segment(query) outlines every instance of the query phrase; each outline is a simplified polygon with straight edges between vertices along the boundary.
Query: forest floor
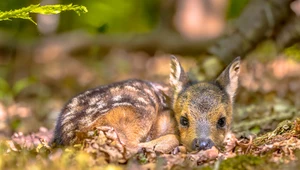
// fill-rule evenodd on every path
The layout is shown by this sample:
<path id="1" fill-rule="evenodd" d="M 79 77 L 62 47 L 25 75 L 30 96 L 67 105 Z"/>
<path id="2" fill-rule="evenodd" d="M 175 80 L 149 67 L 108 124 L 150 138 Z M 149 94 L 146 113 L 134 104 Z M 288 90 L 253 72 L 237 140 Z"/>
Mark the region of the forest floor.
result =
<path id="1" fill-rule="evenodd" d="M 42 61 L 40 57 L 39 64 L 47 62 L 47 72 L 40 71 L 38 76 L 49 78 L 47 79 L 38 79 L 46 84 L 50 84 L 52 88 L 35 84 L 31 87 L 26 88 L 24 92 L 0 102 L 0 169 L 140 169 L 247 169 L 299 169 L 300 163 L 300 63 L 285 56 L 280 56 L 268 61 L 255 59 L 250 55 L 243 61 L 240 82 L 240 88 L 236 100 L 232 128 L 232 132 L 228 134 L 224 143 L 224 148 L 218 150 L 214 148 L 196 153 L 186 153 L 183 147 L 176 148 L 169 154 L 156 153 L 150 150 L 144 150 L 137 154 L 131 155 L 129 151 L 120 143 L 116 134 L 111 128 L 100 128 L 87 133 L 77 132 L 77 138 L 84 138 L 81 144 L 60 148 L 52 148 L 48 143 L 52 137 L 53 123 L 63 104 L 73 95 L 88 87 L 104 83 L 91 78 L 99 75 L 91 71 L 87 71 L 85 67 L 79 67 L 78 63 L 64 59 L 58 59 L 70 63 L 64 66 L 71 69 L 77 68 L 86 79 L 81 79 L 75 71 L 74 75 L 67 75 L 63 72 L 53 71 L 49 76 L 49 69 L 60 67 L 56 65 L 51 65 L 51 61 Z M 168 69 L 165 65 L 169 62 L 168 56 L 150 58 L 144 57 L 122 58 L 131 62 L 126 65 L 119 63 L 118 59 L 111 57 L 108 61 L 110 66 L 117 66 L 106 70 L 105 65 L 100 66 L 106 77 L 102 76 L 105 82 L 122 79 L 126 79 L 128 74 L 134 77 L 140 77 L 154 79 L 167 79 Z M 210 78 L 217 75 L 210 72 L 221 65 L 213 57 L 204 61 L 200 61 L 200 66 L 190 72 L 200 72 L 204 74 L 197 74 L 198 78 Z M 194 60 L 182 58 L 184 67 L 193 66 Z M 131 65 L 136 62 L 142 63 L 147 61 L 147 65 L 143 68 L 139 64 Z M 148 75 L 142 72 L 150 68 L 153 72 Z M 58 75 L 65 75 L 60 79 L 53 79 Z M 111 77 L 112 72 L 120 77 Z M 81 87 L 74 87 L 73 84 L 81 84 Z M 77 77 L 76 81 L 72 80 L 72 76 Z M 164 77 L 157 76 L 165 73 Z M 94 64 L 90 62 L 88 67 Z"/>

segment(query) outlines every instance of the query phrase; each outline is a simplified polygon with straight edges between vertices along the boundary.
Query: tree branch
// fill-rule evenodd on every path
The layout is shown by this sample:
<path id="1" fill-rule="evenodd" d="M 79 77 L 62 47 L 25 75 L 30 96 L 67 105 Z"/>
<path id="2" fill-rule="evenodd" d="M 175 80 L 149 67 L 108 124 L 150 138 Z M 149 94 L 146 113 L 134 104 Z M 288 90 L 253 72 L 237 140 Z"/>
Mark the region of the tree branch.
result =
<path id="1" fill-rule="evenodd" d="M 287 22 L 279 31 L 275 39 L 275 40 L 278 50 L 283 50 L 283 49 L 292 45 L 295 43 L 300 41 L 300 17 L 294 16 L 295 17 L 291 17 Z"/>
<path id="2" fill-rule="evenodd" d="M 279 26 L 283 21 L 287 19 L 292 12 L 290 8 L 290 3 L 294 0 L 269 0 L 265 1 L 257 0 L 252 0 L 246 7 L 241 15 L 237 20 L 234 26 L 233 31 L 227 34 L 222 38 L 215 43 L 212 47 L 208 49 L 209 53 L 213 54 L 220 57 L 224 62 L 229 62 L 237 56 L 244 55 L 253 49 L 259 42 L 272 35 L 274 29 Z"/>

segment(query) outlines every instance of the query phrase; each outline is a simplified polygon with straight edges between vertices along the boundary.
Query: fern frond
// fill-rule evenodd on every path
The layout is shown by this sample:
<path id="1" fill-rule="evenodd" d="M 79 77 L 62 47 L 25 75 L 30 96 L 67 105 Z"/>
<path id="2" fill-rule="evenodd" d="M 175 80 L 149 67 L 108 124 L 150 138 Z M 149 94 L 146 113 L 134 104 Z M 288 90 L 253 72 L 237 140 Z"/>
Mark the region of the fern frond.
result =
<path id="1" fill-rule="evenodd" d="M 7 11 L 4 12 L 0 11 L 0 21 L 7 20 L 11 20 L 12 18 L 16 18 L 25 19 L 29 20 L 36 24 L 36 22 L 30 17 L 30 13 L 35 13 L 49 15 L 54 14 L 58 14 L 64 11 L 75 11 L 79 16 L 81 13 L 85 13 L 89 11 L 87 9 L 85 6 L 73 5 L 74 4 L 64 5 L 59 4 L 51 5 L 46 5 L 42 6 L 39 4 L 35 4 L 37 5 L 30 5 L 30 6 L 19 9 Z"/>

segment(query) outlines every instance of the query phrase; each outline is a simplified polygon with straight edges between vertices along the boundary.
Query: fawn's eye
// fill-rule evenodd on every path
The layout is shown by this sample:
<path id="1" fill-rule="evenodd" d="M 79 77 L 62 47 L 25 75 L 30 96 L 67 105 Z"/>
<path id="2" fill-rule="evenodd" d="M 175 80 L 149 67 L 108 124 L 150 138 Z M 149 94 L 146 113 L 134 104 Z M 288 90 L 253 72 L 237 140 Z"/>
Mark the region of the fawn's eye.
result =
<path id="1" fill-rule="evenodd" d="M 182 116 L 180 118 L 180 124 L 183 126 L 188 127 L 189 125 L 189 121 L 186 117 Z"/>
<path id="2" fill-rule="evenodd" d="M 226 118 L 224 117 L 222 117 L 218 120 L 217 124 L 217 128 L 224 128 L 226 125 Z"/>

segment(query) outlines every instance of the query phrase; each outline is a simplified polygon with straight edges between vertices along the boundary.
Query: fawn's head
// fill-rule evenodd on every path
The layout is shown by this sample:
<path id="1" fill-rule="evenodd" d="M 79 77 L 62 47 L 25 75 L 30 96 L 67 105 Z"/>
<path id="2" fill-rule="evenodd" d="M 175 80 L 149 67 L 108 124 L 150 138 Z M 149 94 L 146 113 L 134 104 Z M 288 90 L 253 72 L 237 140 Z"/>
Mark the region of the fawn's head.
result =
<path id="1" fill-rule="evenodd" d="M 224 71 L 220 74 L 216 80 L 209 82 L 192 82 L 184 71 L 181 65 L 176 57 L 172 56 L 171 59 L 171 68 L 170 81 L 173 91 L 172 106 L 178 126 L 181 143 L 186 147 L 188 151 L 196 150 L 196 151 L 209 149 L 213 146 L 221 146 L 224 140 L 224 138 L 230 127 L 232 116 L 232 107 L 235 93 L 238 86 L 238 78 L 240 70 L 240 57 L 237 58 L 230 63 Z"/>

